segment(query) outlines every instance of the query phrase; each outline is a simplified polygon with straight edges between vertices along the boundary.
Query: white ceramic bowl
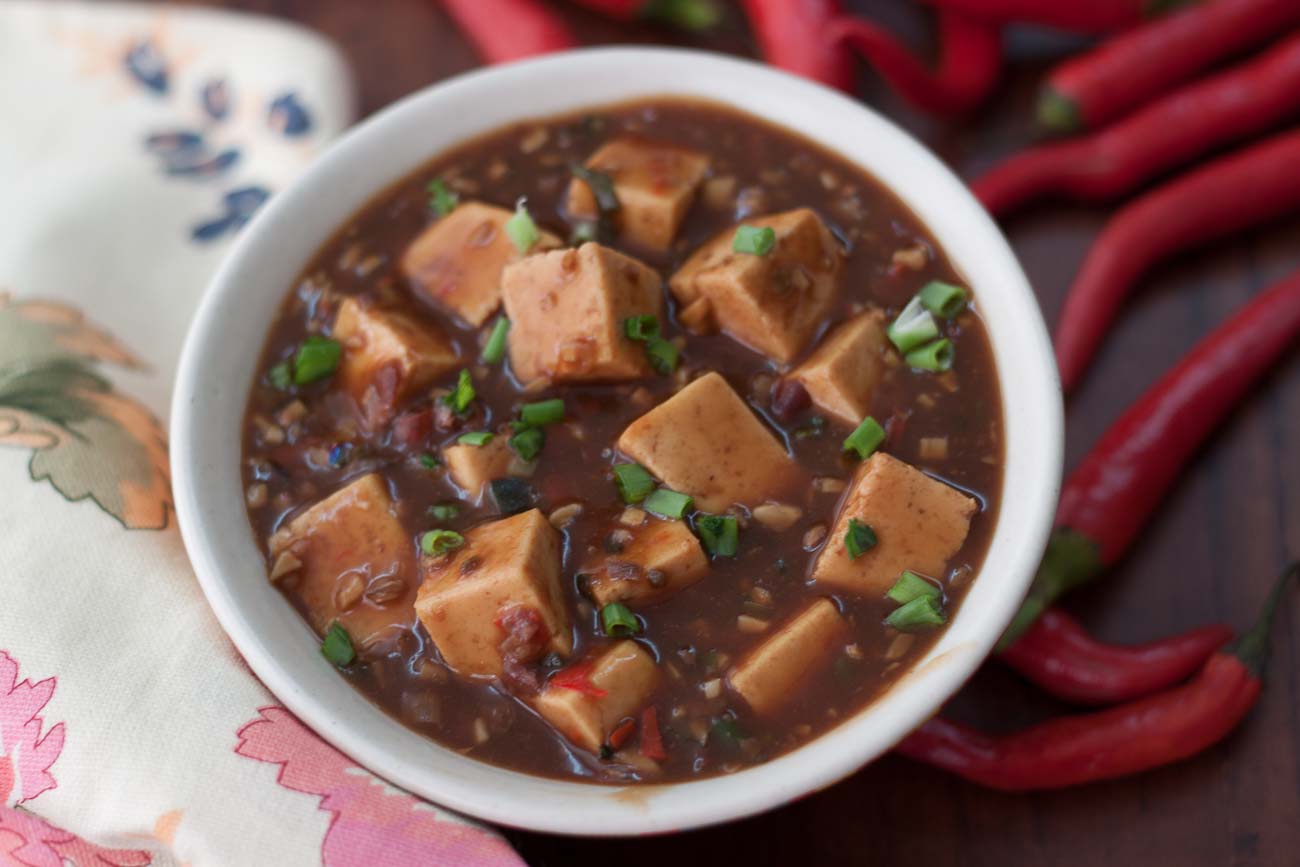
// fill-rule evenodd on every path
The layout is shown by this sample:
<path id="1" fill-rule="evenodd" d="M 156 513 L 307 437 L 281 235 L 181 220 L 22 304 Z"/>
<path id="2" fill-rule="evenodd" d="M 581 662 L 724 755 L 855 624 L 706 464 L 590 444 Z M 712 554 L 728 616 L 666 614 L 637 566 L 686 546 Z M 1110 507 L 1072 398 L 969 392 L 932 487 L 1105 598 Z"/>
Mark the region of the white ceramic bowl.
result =
<path id="1" fill-rule="evenodd" d="M 293 186 L 275 196 L 248 226 L 214 278 L 193 321 L 180 365 L 172 411 L 171 460 L 179 523 L 200 582 L 219 620 L 259 677 L 300 718 L 330 742 L 385 779 L 451 808 L 501 824 L 567 834 L 612 835 L 659 833 L 720 822 L 772 808 L 835 782 L 880 755 L 939 708 L 983 661 L 1020 602 L 1044 547 L 1058 493 L 1062 446 L 1062 404 L 1049 342 L 1034 296 L 1004 237 L 958 179 L 925 148 L 865 106 L 827 89 L 754 63 L 699 52 L 620 48 L 579 51 L 468 74 L 426 89 L 382 111 L 341 138 Z M 324 241 L 373 196 L 448 147 L 506 124 L 656 94 L 694 96 L 729 104 L 805 135 L 863 167 L 886 184 L 919 216 L 976 293 L 993 345 L 1004 403 L 1006 463 L 1002 511 L 983 569 L 939 644 L 884 696 L 840 726 L 792 753 L 727 777 L 626 789 L 532 777 L 471 760 L 404 728 L 348 685 L 318 653 L 318 640 L 270 583 L 246 516 L 239 469 L 241 418 L 268 325 L 297 274 Z"/>

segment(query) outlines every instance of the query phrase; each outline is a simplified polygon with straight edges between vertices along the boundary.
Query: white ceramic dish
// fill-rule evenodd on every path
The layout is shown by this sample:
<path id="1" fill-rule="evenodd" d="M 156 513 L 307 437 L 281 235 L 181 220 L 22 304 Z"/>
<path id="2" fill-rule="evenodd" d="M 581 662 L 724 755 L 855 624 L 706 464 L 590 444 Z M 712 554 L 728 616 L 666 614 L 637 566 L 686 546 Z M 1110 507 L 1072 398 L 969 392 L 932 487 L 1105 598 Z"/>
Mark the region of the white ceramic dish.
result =
<path id="1" fill-rule="evenodd" d="M 1059 386 L 1043 321 L 1026 279 L 1002 235 L 965 188 L 929 151 L 871 110 L 834 92 L 766 67 L 717 55 L 658 49 L 602 49 L 576 52 L 472 73 L 431 87 L 381 112 L 345 135 L 290 188 L 278 194 L 248 226 L 213 280 L 192 323 L 181 361 L 172 410 L 171 461 L 179 523 L 199 580 L 217 616 L 256 673 L 289 708 L 326 739 L 382 777 L 453 809 L 506 825 L 568 834 L 617 835 L 660 833 L 715 823 L 763 811 L 833 783 L 877 757 L 939 708 L 983 660 L 1018 606 L 1044 547 L 1058 492 L 1062 456 L 1062 410 Z M 792 753 L 732 776 L 627 789 L 537 778 L 476 762 L 406 729 L 349 686 L 319 654 L 317 638 L 271 585 L 246 517 L 239 470 L 241 418 L 267 326 L 299 271 L 322 243 L 373 196 L 442 151 L 468 138 L 520 120 L 653 95 L 695 96 L 733 105 L 803 134 L 864 167 L 891 188 L 923 221 L 974 289 L 992 341 L 1004 402 L 1007 459 L 1000 519 L 982 571 L 937 647 L 882 698 L 830 732 Z"/>

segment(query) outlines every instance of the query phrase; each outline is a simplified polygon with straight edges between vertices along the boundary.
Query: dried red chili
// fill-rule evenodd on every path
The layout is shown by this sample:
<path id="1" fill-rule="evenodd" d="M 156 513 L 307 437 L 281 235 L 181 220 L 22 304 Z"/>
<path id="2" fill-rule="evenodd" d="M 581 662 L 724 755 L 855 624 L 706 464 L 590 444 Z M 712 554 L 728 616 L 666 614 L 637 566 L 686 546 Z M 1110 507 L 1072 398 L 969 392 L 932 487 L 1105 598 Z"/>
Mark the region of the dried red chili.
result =
<path id="1" fill-rule="evenodd" d="M 596 686 L 590 679 L 590 675 L 593 669 L 593 665 L 590 661 L 578 663 L 556 672 L 547 683 L 548 687 L 556 687 L 574 690 L 584 695 L 595 698 L 605 697 L 608 693 L 605 689 Z"/>
<path id="2" fill-rule="evenodd" d="M 999 645 L 1006 649 L 1063 593 L 1098 576 L 1124 553 L 1193 453 L 1254 384 L 1292 346 L 1300 332 L 1300 276 L 1299 272 L 1261 292 L 1206 338 L 1150 388 L 1115 421 L 1065 482 L 1058 508 L 1054 532 L 1027 597 Z"/>
<path id="3" fill-rule="evenodd" d="M 1170 2 L 1143 0 L 924 0 L 938 7 L 960 11 L 970 16 L 993 22 L 1020 22 L 1040 24 L 1074 32 L 1089 33 L 1103 33 L 1126 29 L 1158 15 L 1174 4 Z"/>
<path id="4" fill-rule="evenodd" d="M 1178 178 L 1135 200 L 1114 215 L 1094 244 L 1069 291 L 1053 337 L 1063 386 L 1067 391 L 1077 384 L 1128 290 L 1150 266 L 1169 255 L 1258 224 L 1300 207 L 1300 133 L 1291 131 L 1219 159 Z"/>
<path id="5" fill-rule="evenodd" d="M 742 5 L 765 60 L 782 69 L 844 91 L 853 90 L 854 76 L 852 57 L 844 46 L 830 41 L 826 36 L 831 23 L 842 12 L 838 0 L 743 0 Z"/>
<path id="6" fill-rule="evenodd" d="M 495 64 L 575 47 L 578 43 L 563 19 L 538 0 L 442 0 L 445 8 L 485 61 Z"/>
<path id="7" fill-rule="evenodd" d="M 657 762 L 666 760 L 668 756 L 664 746 L 655 708 L 651 706 L 644 709 L 641 716 L 641 722 L 639 748 L 642 755 Z"/>
<path id="8" fill-rule="evenodd" d="M 941 9 L 938 16 L 939 60 L 932 69 L 894 36 L 875 23 L 856 16 L 841 16 L 835 20 L 829 34 L 831 41 L 847 44 L 869 62 L 880 76 L 905 100 L 921 110 L 941 115 L 961 114 L 974 108 L 987 98 L 996 84 L 1002 61 L 1001 31 L 998 27 L 955 10 Z"/>
<path id="9" fill-rule="evenodd" d="M 1129 775 L 1193 756 L 1220 740 L 1236 727 L 1258 700 L 1269 643 L 1269 629 L 1288 579 L 1300 569 L 1300 564 L 1291 564 L 1278 579 L 1254 628 L 1231 646 L 1211 656 L 1194 679 L 1175 689 L 1099 712 L 1055 719 L 1016 733 L 996 737 L 942 718 L 932 719 L 898 745 L 898 752 L 991 788 L 1013 791 L 1053 789 Z"/>
<path id="10" fill-rule="evenodd" d="M 973 192 L 993 215 L 1002 216 L 1035 198 L 1056 194 L 1086 201 L 1105 200 L 1126 193 L 1157 174 L 1225 144 L 1263 131 L 1300 109 L 1300 35 L 1290 37 L 1257 58 L 1153 102 L 1136 113 L 1092 136 L 1032 148 L 1009 158 L 972 183 Z"/>
<path id="11" fill-rule="evenodd" d="M 1284 33 L 1300 20 L 1300 4 L 1292 0 L 1217 0 L 1180 11 L 1105 41 L 1095 49 L 1068 60 L 1049 75 L 1039 100 L 1038 114 L 1041 124 L 1058 131 L 1072 131 L 1082 127 L 1096 127 L 1138 106 L 1226 58 Z"/>
<path id="12" fill-rule="evenodd" d="M 624 720 L 612 730 L 607 740 L 607 744 L 612 750 L 616 751 L 620 749 L 628 742 L 635 731 L 637 724 L 634 719 L 629 718 Z"/>

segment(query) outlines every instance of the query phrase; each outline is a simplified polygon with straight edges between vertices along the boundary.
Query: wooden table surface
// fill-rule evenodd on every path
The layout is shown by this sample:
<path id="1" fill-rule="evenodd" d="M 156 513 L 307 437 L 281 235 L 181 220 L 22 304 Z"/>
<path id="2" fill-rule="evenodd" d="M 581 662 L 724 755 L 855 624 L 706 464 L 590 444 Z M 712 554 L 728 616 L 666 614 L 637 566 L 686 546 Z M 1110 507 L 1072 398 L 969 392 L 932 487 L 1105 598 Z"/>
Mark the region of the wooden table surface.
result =
<path id="1" fill-rule="evenodd" d="M 511 831 L 510 838 L 533 866 L 737 864 L 1009 865 L 1280 865 L 1300 862 L 1300 593 L 1292 593 L 1276 625 L 1270 681 L 1259 705 L 1236 734 L 1196 759 L 1135 778 L 1058 793 L 1018 796 L 989 792 L 900 758 L 885 757 L 847 780 L 780 810 L 728 826 L 646 840 L 578 840 Z M 1104 638 L 1138 642 L 1216 619 L 1247 625 L 1281 564 L 1300 555 L 1300 354 L 1295 353 L 1228 422 L 1173 493 L 1131 556 L 1099 586 L 1077 594 L 1068 605 Z M 1300 219 L 1295 217 L 1227 244 L 1217 244 L 1148 275 L 1068 409 L 1067 467 L 1072 466 L 1121 410 L 1212 327 L 1259 289 L 1300 266 Z M 473 67 L 478 59 L 433 0 L 228 0 L 211 4 L 294 18 L 336 40 L 354 67 L 363 116 L 418 88 Z M 994 102 L 970 122 L 957 127 L 928 121 L 903 109 L 870 74 L 863 74 L 861 96 L 925 140 L 966 178 L 1030 140 L 1033 90 L 1051 55 L 1071 46 L 1069 38 L 1019 30 L 1009 35 L 1017 58 Z M 1070 281 L 1107 211 L 1063 205 L 1038 208 L 1005 225 L 1051 323 Z M 1068 709 L 1040 695 L 1006 670 L 990 663 L 953 702 L 954 713 L 992 729 L 1010 729 Z M 753 51 L 745 26 L 734 13 L 721 31 L 698 39 L 647 26 L 621 26 L 569 7 L 565 12 L 586 42 L 669 42 L 745 54 Z M 852 3 L 924 46 L 929 38 L 925 15 L 902 0 Z"/>

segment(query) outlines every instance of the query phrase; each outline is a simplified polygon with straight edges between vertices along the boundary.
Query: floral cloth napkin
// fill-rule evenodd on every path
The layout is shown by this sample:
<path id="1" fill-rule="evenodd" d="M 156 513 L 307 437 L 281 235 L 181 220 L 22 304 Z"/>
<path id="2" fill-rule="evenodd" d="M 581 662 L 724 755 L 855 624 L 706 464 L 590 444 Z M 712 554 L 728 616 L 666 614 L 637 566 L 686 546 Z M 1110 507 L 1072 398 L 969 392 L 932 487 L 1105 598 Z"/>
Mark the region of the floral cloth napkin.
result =
<path id="1" fill-rule="evenodd" d="M 501 837 L 387 785 L 317 738 L 275 701 L 249 671 L 212 617 L 190 569 L 173 521 L 164 430 L 175 362 L 193 309 L 212 269 L 241 225 L 351 120 L 351 78 L 334 48 L 311 34 L 267 20 L 194 9 L 8 0 L 0 8 L 0 493 L 0 865 L 436 865 L 475 867 L 523 864 Z"/>

